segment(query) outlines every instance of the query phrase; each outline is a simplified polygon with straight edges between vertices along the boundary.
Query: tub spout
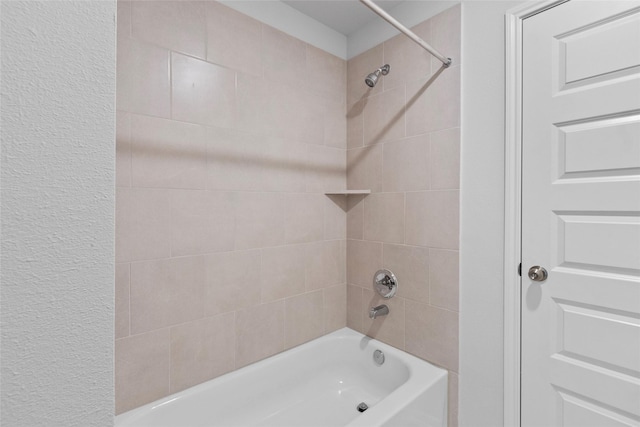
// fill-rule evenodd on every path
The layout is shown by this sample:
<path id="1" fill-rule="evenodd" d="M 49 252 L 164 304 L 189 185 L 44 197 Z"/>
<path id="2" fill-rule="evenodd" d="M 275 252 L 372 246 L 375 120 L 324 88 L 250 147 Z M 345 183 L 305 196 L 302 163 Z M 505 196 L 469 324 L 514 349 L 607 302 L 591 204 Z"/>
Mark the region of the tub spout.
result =
<path id="1" fill-rule="evenodd" d="M 372 307 L 369 312 L 369 316 L 372 320 L 373 319 L 377 318 L 379 316 L 383 316 L 389 314 L 389 309 L 387 305 L 378 305 L 380 306 Z"/>

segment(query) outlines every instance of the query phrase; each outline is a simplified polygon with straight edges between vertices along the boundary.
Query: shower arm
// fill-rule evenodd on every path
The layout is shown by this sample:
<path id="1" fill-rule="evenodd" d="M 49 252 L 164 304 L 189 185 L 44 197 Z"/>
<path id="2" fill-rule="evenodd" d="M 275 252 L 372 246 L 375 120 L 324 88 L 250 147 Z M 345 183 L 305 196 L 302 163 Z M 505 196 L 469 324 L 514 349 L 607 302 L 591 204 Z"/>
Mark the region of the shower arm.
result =
<path id="1" fill-rule="evenodd" d="M 446 57 L 436 50 L 390 15 L 381 8 L 375 4 L 374 4 L 372 0 L 359 0 L 365 5 L 382 18 L 404 34 L 432 55 L 442 62 L 444 67 L 446 68 L 450 66 L 452 62 L 451 58 Z"/>

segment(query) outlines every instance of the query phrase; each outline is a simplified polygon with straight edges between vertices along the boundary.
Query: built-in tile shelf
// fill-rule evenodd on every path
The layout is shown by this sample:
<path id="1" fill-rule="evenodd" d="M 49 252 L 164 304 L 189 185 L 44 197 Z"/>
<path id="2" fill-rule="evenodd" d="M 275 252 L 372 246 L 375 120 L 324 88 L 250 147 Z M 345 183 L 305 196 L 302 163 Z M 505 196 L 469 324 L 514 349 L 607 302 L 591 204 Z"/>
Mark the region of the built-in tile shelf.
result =
<path id="1" fill-rule="evenodd" d="M 325 194 L 328 195 L 366 195 L 371 194 L 371 190 L 338 190 L 336 191 L 326 191 Z"/>

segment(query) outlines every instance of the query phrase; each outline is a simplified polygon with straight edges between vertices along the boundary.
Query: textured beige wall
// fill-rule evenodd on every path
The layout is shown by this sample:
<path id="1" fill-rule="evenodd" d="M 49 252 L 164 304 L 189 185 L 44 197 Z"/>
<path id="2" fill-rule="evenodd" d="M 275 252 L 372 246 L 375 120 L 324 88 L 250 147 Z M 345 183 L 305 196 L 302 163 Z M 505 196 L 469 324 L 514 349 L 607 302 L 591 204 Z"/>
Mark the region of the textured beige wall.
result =
<path id="1" fill-rule="evenodd" d="M 460 139 L 460 9 L 458 5 L 416 26 L 413 30 L 428 43 L 453 59 L 453 66 L 440 71 L 441 63 L 401 34 L 348 61 L 347 82 L 347 112 L 348 122 L 347 181 L 349 189 L 371 189 L 373 194 L 366 196 L 349 196 L 347 220 L 347 323 L 349 327 L 397 347 L 449 370 L 449 426 L 457 426 L 458 340 L 458 286 Z M 372 281 L 375 270 L 385 267 L 393 271 L 399 280 L 398 295 L 384 302 L 373 292 Z M 391 72 L 371 90 L 363 83 L 364 76 L 385 63 L 391 64 Z M 390 307 L 390 315 L 371 321 L 368 316 L 369 308 L 383 303 Z"/>
<path id="2" fill-rule="evenodd" d="M 115 1 L 37 1 L 0 2 L 0 207 L 0 426 L 71 426 L 98 427 L 113 426 L 113 338 L 114 210 L 115 68 Z"/>
<path id="3" fill-rule="evenodd" d="M 117 111 L 116 290 L 116 414 L 234 370 L 346 325 L 346 200 L 324 195 L 324 191 L 346 187 L 346 62 L 215 2 L 118 2 Z"/>

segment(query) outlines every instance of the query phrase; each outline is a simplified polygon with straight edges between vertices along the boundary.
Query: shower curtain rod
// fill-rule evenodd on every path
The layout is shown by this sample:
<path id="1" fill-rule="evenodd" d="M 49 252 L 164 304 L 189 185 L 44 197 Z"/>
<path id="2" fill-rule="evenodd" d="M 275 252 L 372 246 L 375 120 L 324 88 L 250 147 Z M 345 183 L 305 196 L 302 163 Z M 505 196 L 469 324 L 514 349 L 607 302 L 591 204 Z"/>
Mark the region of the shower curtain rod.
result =
<path id="1" fill-rule="evenodd" d="M 374 12 L 408 37 L 442 62 L 444 67 L 446 68 L 450 66 L 452 62 L 451 58 L 446 57 L 436 50 L 390 15 L 381 8 L 375 4 L 374 4 L 372 0 L 359 0 Z"/>

